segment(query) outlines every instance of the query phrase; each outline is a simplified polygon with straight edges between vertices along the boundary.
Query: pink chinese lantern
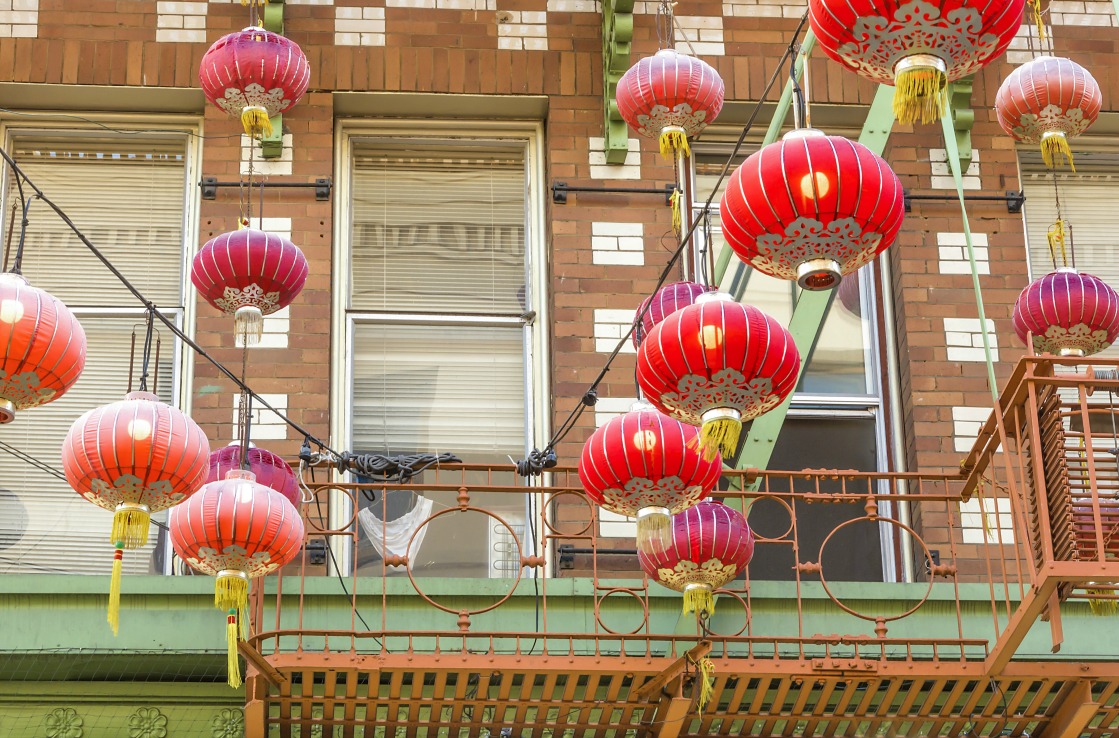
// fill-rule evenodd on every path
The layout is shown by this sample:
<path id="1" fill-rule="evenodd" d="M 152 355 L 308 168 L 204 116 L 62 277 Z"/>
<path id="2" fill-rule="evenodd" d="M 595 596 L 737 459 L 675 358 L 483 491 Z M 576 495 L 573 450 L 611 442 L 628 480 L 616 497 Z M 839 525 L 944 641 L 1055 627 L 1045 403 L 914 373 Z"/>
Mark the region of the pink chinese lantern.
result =
<path id="1" fill-rule="evenodd" d="M 224 480 L 209 483 L 183 504 L 172 509 L 168 524 L 171 542 L 177 554 L 195 570 L 215 577 L 215 606 L 227 613 L 227 634 L 228 682 L 233 688 L 242 685 L 237 656 L 239 640 L 245 640 L 247 628 L 247 602 L 250 578 L 263 576 L 293 560 L 301 549 L 304 536 L 304 524 L 298 512 L 281 493 L 257 483 L 252 472 L 237 469 L 229 472 Z"/>
<path id="2" fill-rule="evenodd" d="M 715 289 L 695 282 L 682 281 L 665 285 L 643 301 L 635 314 L 640 317 L 640 321 L 635 320 L 632 340 L 635 347 L 639 347 L 644 338 L 653 327 L 673 312 L 694 303 L 698 296 Z"/>
<path id="3" fill-rule="evenodd" d="M 299 482 L 291 466 L 281 457 L 271 452 L 251 445 L 247 453 L 249 469 L 255 476 L 257 482 L 280 493 L 297 508 L 301 505 L 302 497 Z M 209 470 L 206 482 L 215 482 L 226 478 L 228 472 L 241 468 L 241 443 L 233 443 L 212 453 L 209 458 Z"/>
<path id="4" fill-rule="evenodd" d="M 774 319 L 754 307 L 737 303 L 726 293 L 712 292 L 700 296 L 694 304 L 672 313 L 652 329 L 638 350 L 636 374 L 638 383 L 646 399 L 661 411 L 681 421 L 702 427 L 700 444 L 707 460 L 715 459 L 720 450 L 724 458 L 732 457 L 736 450 L 742 421 L 754 418 L 779 405 L 795 389 L 801 365 L 799 353 L 791 335 Z"/>
<path id="5" fill-rule="evenodd" d="M 283 236 L 251 228 L 242 228 L 216 237 L 207 242 L 194 257 L 191 272 L 192 282 L 207 302 L 224 313 L 234 315 L 237 334 L 245 337 L 245 345 L 257 343 L 262 337 L 264 316 L 275 312 L 290 304 L 302 290 L 308 273 L 308 264 L 301 250 Z"/>
<path id="6" fill-rule="evenodd" d="M 638 547 L 638 559 L 643 570 L 652 580 L 684 595 L 683 611 L 709 615 L 714 612 L 713 593 L 733 580 L 746 570 L 754 552 L 754 537 L 742 513 L 716 500 L 705 500 L 672 517 L 670 537 L 654 541 L 647 548 Z"/>
<path id="7" fill-rule="evenodd" d="M 676 151 L 689 152 L 688 138 L 697 136 L 720 113 L 724 98 L 724 84 L 715 69 L 702 60 L 668 49 L 661 49 L 654 56 L 645 58 L 625 72 L 616 87 L 616 101 L 620 114 L 637 133 L 648 138 L 658 138 L 662 156 L 672 156 Z"/>
<path id="8" fill-rule="evenodd" d="M 1018 67 L 1003 82 L 996 95 L 995 107 L 1000 125 L 1014 140 L 1025 143 L 1039 144 L 1045 165 L 1053 169 L 1056 156 L 1061 154 L 1074 170 L 1073 159 L 1068 139 L 1081 134 L 1096 120 L 1102 106 L 1102 95 L 1099 85 L 1086 69 L 1069 59 L 1042 55 Z"/>
<path id="9" fill-rule="evenodd" d="M 595 431 L 585 443 L 578 467 L 580 479 L 589 498 L 604 509 L 618 514 L 637 518 L 637 536 L 639 547 L 668 530 L 670 515 L 681 511 L 706 497 L 719 480 L 722 465 L 719 456 L 706 460 L 695 448 L 699 431 L 659 412 L 647 403 L 636 403 L 630 412 L 612 419 Z"/>
<path id="10" fill-rule="evenodd" d="M 866 265 L 893 243 L 904 219 L 904 195 L 902 185 L 887 163 L 865 146 L 838 136 L 828 136 L 814 129 L 798 129 L 750 156 L 731 176 L 720 204 L 721 225 L 726 242 L 745 263 L 770 276 L 795 281 L 806 290 L 832 289 L 842 277 Z"/>
<path id="11" fill-rule="evenodd" d="M 83 328 L 73 314 L 62 302 L 46 292 L 30 285 L 21 274 L 4 273 L 0 275 L 0 344 L 5 348 L 0 364 L 0 424 L 11 423 L 17 411 L 34 407 L 56 400 L 74 385 L 83 370 L 86 356 L 86 338 Z"/>
<path id="12" fill-rule="evenodd" d="M 124 549 L 132 550 L 144 546 L 148 540 L 151 514 L 178 504 L 196 492 L 204 484 L 210 450 L 206 436 L 198 425 L 179 410 L 160 401 L 156 395 L 143 391 L 129 393 L 125 399 L 89 411 L 73 423 L 62 445 L 63 470 L 71 487 L 89 501 L 114 512 L 110 540 L 115 547 L 108 620 L 115 634 L 118 630 L 120 582 Z"/>
<path id="13" fill-rule="evenodd" d="M 1119 334 L 1119 294 L 1100 279 L 1067 267 L 1061 267 L 1033 282 L 1020 293 L 1013 308 L 1013 322 L 1016 333 L 1024 342 L 1032 334 L 1034 351 L 1064 356 L 1088 356 L 1099 352 L 1111 345 Z"/>
<path id="14" fill-rule="evenodd" d="M 829 57 L 872 81 L 896 86 L 893 107 L 898 120 L 904 123 L 929 122 L 939 118 L 946 106 L 945 84 L 976 72 L 1004 53 L 1023 21 L 1024 0 L 883 0 L 809 0 L 809 22 L 819 45 Z"/>
<path id="15" fill-rule="evenodd" d="M 203 55 L 199 70 L 199 81 L 206 98 L 231 116 L 240 117 L 246 133 L 253 136 L 272 135 L 272 126 L 269 118 L 293 108 L 307 90 L 310 79 L 310 69 L 305 55 L 297 44 L 283 36 L 258 27 L 249 27 L 219 38 Z"/>

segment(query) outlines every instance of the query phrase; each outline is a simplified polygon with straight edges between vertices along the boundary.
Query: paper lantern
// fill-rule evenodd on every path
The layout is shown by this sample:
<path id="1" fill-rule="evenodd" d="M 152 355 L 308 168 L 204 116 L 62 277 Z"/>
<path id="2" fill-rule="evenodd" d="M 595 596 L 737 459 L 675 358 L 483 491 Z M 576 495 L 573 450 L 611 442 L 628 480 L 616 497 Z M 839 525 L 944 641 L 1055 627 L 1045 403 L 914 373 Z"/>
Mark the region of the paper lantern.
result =
<path id="1" fill-rule="evenodd" d="M 939 118 L 946 106 L 945 84 L 976 72 L 1003 53 L 1022 24 L 1025 0 L 933 0 L 887 0 L 880 2 L 865 0 L 809 0 L 809 22 L 821 49 L 831 58 L 871 81 L 896 86 L 893 108 L 898 120 L 904 123 L 929 122 Z"/>
<path id="2" fill-rule="evenodd" d="M 672 156 L 676 151 L 689 152 L 688 138 L 696 136 L 718 116 L 724 102 L 724 83 L 714 68 L 702 60 L 668 49 L 662 49 L 653 56 L 645 58 L 625 72 L 616 87 L 616 102 L 621 116 L 641 136 L 658 139 L 662 156 Z"/>
<path id="3" fill-rule="evenodd" d="M 585 443 L 579 463 L 579 476 L 589 498 L 604 509 L 618 514 L 637 518 L 638 546 L 667 531 L 671 514 L 682 511 L 707 496 L 720 479 L 722 458 L 705 459 L 697 450 L 699 431 L 659 412 L 650 404 L 641 402 L 634 405 L 630 412 L 612 419 L 596 430 Z"/>
<path id="4" fill-rule="evenodd" d="M 300 249 L 283 236 L 251 228 L 243 228 L 235 231 L 224 233 L 208 241 L 194 257 L 191 272 L 192 282 L 206 301 L 226 314 L 234 315 L 237 334 L 245 337 L 246 346 L 260 341 L 263 330 L 263 317 L 277 311 L 290 304 L 302 290 L 308 273 L 308 263 Z"/>
<path id="5" fill-rule="evenodd" d="M 66 306 L 47 292 L 30 285 L 22 275 L 3 272 L 0 276 L 0 343 L 5 350 L 0 366 L 0 424 L 11 423 L 17 411 L 34 407 L 56 400 L 74 385 L 83 370 L 86 356 L 86 338 L 82 326 Z"/>
<path id="6" fill-rule="evenodd" d="M 838 136 L 829 136 L 813 129 L 798 129 L 752 155 L 732 173 L 720 204 L 721 225 L 726 242 L 745 263 L 768 275 L 797 282 L 808 290 L 831 289 L 840 279 L 867 264 L 893 243 L 904 219 L 904 195 L 902 185 L 887 163 L 865 146 Z"/>
<path id="7" fill-rule="evenodd" d="M 1034 281 L 1021 292 L 1013 308 L 1013 322 L 1016 333 L 1025 342 L 1030 333 L 1033 337 L 1034 351 L 1062 356 L 1088 356 L 1099 352 L 1111 345 L 1119 334 L 1119 294 L 1099 278 L 1063 267 Z"/>
<path id="8" fill-rule="evenodd" d="M 713 613 L 713 592 L 738 577 L 747 567 L 753 555 L 754 537 L 742 513 L 716 500 L 705 500 L 672 517 L 670 536 L 652 541 L 650 546 L 638 549 L 638 558 L 642 569 L 652 580 L 684 595 L 683 611 L 709 615 Z"/>
<path id="9" fill-rule="evenodd" d="M 307 90 L 310 79 L 310 69 L 305 55 L 297 44 L 283 36 L 254 26 L 221 37 L 203 55 L 199 70 L 199 83 L 207 99 L 231 116 L 240 117 L 246 133 L 253 136 L 271 135 L 272 127 L 269 118 L 293 108 Z"/>
<path id="10" fill-rule="evenodd" d="M 279 492 L 297 508 L 303 500 L 297 476 L 289 464 L 281 457 L 269 451 L 250 445 L 247 455 L 249 463 L 249 469 L 255 476 L 256 482 Z M 241 468 L 241 444 L 236 442 L 211 453 L 209 460 L 209 469 L 206 482 L 215 482 L 226 478 L 228 472 Z"/>
<path id="11" fill-rule="evenodd" d="M 123 400 L 96 408 L 84 414 L 73 423 L 62 445 L 63 470 L 71 487 L 90 502 L 114 512 L 110 540 L 115 548 L 108 619 L 116 634 L 119 624 L 119 597 L 123 550 L 140 548 L 148 542 L 151 514 L 177 505 L 198 490 L 205 481 L 210 451 L 206 436 L 198 425 L 179 410 L 160 401 L 156 395 L 148 392 L 131 392 Z"/>
<path id="12" fill-rule="evenodd" d="M 777 406 L 795 389 L 800 369 L 800 357 L 791 335 L 774 319 L 754 307 L 737 303 L 726 293 L 712 292 L 700 296 L 696 303 L 673 313 L 652 329 L 638 350 L 636 374 L 638 383 L 646 399 L 658 409 L 683 422 L 701 427 L 701 446 L 707 458 L 712 460 L 720 450 L 724 457 L 732 457 L 736 449 L 742 421 L 756 417 Z"/>
<path id="13" fill-rule="evenodd" d="M 1070 59 L 1041 56 L 1018 67 L 1003 82 L 996 95 L 995 107 L 1000 125 L 1016 141 L 1039 145 L 1045 164 L 1053 169 L 1057 155 L 1061 155 L 1072 167 L 1073 159 L 1068 139 L 1082 134 L 1096 119 L 1102 106 L 1102 95 L 1099 85 L 1086 69 Z"/>
<path id="14" fill-rule="evenodd" d="M 297 511 L 282 494 L 257 482 L 252 472 L 235 468 L 221 481 L 207 483 L 198 493 L 171 511 L 168 523 L 170 538 L 177 555 L 195 570 L 215 577 L 215 606 L 226 612 L 228 673 L 229 685 L 236 687 L 241 685 L 237 642 L 247 637 L 247 601 L 250 578 L 263 576 L 293 560 L 300 551 L 304 536 L 304 524 Z"/>
<path id="15" fill-rule="evenodd" d="M 715 289 L 695 282 L 683 281 L 665 285 L 643 301 L 637 311 L 636 316 L 640 316 L 640 320 L 635 320 L 632 340 L 635 347 L 639 346 L 652 327 L 677 310 L 694 303 L 698 296 Z"/>

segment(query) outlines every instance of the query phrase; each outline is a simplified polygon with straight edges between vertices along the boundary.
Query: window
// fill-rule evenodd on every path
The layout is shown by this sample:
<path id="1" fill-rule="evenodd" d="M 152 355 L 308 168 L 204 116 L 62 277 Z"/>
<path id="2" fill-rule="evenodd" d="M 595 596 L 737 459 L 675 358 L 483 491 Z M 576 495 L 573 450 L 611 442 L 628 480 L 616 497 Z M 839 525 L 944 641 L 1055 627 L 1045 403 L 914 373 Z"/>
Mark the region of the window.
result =
<path id="1" fill-rule="evenodd" d="M 183 325 L 185 246 L 193 237 L 190 227 L 191 158 L 188 137 L 184 132 L 114 134 L 100 129 L 78 130 L 8 128 L 1 140 L 27 174 L 147 297 Z M 2 433 L 0 440 L 61 472 L 60 446 L 72 422 L 86 410 L 122 398 L 126 391 L 132 336 L 137 335 L 137 356 L 143 343 L 145 310 L 45 204 L 31 205 L 23 265 L 25 277 L 62 300 L 78 315 L 88 338 L 87 364 L 77 384 L 60 400 L 22 413 Z M 112 514 L 80 498 L 65 481 L 32 467 L 9 452 L 0 451 L 0 572 L 108 573 L 114 552 L 108 538 Z M 152 380 L 163 401 L 174 403 L 182 397 L 181 347 L 164 331 Z M 154 527 L 149 546 L 124 557 L 126 573 L 165 572 L 166 541 Z M 12 213 L 20 198 L 10 172 L 4 172 L 4 239 L 18 236 L 19 216 Z"/>
<path id="2" fill-rule="evenodd" d="M 349 389 L 335 416 L 345 419 L 341 436 L 354 451 L 392 455 L 453 453 L 467 463 L 504 463 L 524 456 L 535 436 L 534 386 L 542 387 L 541 331 L 534 330 L 542 253 L 537 182 L 537 129 L 480 129 L 472 136 L 415 133 L 375 127 L 348 132 L 343 150 L 349 173 L 342 229 L 345 252 L 337 263 L 350 263 L 335 291 L 346 299 L 337 313 L 346 342 L 343 386 Z M 419 547 L 409 553 L 415 573 L 503 577 L 506 541 L 490 527 L 493 521 L 475 513 L 440 517 L 426 527 Z M 392 530 L 406 541 L 429 501 L 436 510 L 454 502 L 451 496 L 423 494 L 422 478 L 405 490 L 391 491 L 385 499 L 363 499 L 358 518 L 361 526 L 356 565 L 380 572 L 379 543 L 389 544 Z M 502 507 L 502 516 L 516 526 L 525 524 L 524 498 L 503 495 L 478 504 Z"/>

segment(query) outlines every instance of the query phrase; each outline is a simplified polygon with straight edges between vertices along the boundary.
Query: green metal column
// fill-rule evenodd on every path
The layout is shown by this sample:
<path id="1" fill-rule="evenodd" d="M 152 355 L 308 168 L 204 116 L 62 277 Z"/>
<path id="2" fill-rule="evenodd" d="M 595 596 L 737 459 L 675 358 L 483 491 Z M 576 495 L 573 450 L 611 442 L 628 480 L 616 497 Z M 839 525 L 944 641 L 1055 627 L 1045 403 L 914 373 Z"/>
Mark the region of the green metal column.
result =
<path id="1" fill-rule="evenodd" d="M 282 113 L 270 118 L 273 133 L 261 138 L 261 156 L 265 159 L 276 159 L 281 157 L 283 132 Z M 262 16 L 262 25 L 267 30 L 282 35 L 284 31 L 284 0 L 269 0 L 264 6 Z"/>
<path id="2" fill-rule="evenodd" d="M 633 12 L 634 0 L 603 0 L 602 6 L 603 14 L 604 112 L 604 152 L 608 164 L 623 164 L 628 153 L 628 126 L 621 116 L 615 98 L 617 83 L 630 66 L 631 43 L 633 34 Z"/>

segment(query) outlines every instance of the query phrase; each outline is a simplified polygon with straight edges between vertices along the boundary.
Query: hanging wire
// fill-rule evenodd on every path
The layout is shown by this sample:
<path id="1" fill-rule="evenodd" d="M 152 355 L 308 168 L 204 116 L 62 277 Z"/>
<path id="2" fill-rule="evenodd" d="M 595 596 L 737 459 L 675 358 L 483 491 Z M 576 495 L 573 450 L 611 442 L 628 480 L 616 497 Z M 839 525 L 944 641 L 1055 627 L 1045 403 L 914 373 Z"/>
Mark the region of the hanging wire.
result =
<path id="1" fill-rule="evenodd" d="M 141 372 L 138 389 L 142 392 L 148 391 L 148 378 L 154 328 L 154 305 L 148 308 L 144 345 L 142 355 Z"/>
<path id="2" fill-rule="evenodd" d="M 674 15 L 670 14 L 670 17 L 674 28 L 683 39 L 689 50 L 692 56 L 699 56 L 694 47 L 690 39 L 685 32 Z"/>
<path id="3" fill-rule="evenodd" d="M 1072 225 L 1063 218 L 1056 170 L 1051 168 L 1050 173 L 1052 179 L 1057 220 L 1050 226 L 1047 232 L 1047 240 L 1054 269 L 1070 266 L 1075 269 L 1075 255 L 1073 245 Z M 1061 265 L 1057 264 L 1057 255 L 1059 251 L 1061 256 Z"/>
<path id="4" fill-rule="evenodd" d="M 799 42 L 794 42 L 794 53 L 789 55 L 789 81 L 792 87 L 793 101 L 793 106 L 794 128 L 799 129 L 805 126 L 806 110 L 805 95 L 803 90 L 797 77 L 796 66 L 796 61 L 801 49 Z M 804 66 L 807 71 L 808 61 L 806 60 Z"/>
<path id="5" fill-rule="evenodd" d="M 15 254 L 10 271 L 12 273 L 22 275 L 22 262 L 27 230 L 29 223 L 29 212 L 31 205 L 36 199 L 40 199 L 42 195 L 36 194 L 29 198 L 23 198 L 22 217 L 20 223 L 20 231 Z M 21 198 L 23 197 L 21 188 Z"/>
<path id="6" fill-rule="evenodd" d="M 658 44 L 658 49 L 671 49 L 675 46 L 673 29 L 674 21 L 672 5 L 670 0 L 661 0 L 656 13 L 655 25 L 657 34 Z"/>

